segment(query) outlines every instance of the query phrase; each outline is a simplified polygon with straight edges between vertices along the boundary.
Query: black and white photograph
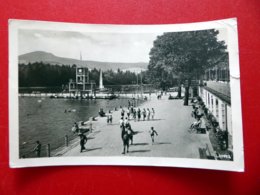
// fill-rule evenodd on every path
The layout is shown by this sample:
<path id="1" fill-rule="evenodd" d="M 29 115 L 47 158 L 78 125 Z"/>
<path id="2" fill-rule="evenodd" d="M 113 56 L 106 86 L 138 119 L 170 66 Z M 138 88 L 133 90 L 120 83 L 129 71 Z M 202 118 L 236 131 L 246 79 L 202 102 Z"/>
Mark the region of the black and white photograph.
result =
<path id="1" fill-rule="evenodd" d="M 237 24 L 236 18 L 216 21 L 186 24 L 150 25 L 119 25 L 97 24 L 81 24 L 20 20 L 9 20 L 9 101 L 10 167 L 48 166 L 53 165 L 129 165 L 185 167 L 237 171 L 243 171 L 244 167 L 239 66 Z"/>

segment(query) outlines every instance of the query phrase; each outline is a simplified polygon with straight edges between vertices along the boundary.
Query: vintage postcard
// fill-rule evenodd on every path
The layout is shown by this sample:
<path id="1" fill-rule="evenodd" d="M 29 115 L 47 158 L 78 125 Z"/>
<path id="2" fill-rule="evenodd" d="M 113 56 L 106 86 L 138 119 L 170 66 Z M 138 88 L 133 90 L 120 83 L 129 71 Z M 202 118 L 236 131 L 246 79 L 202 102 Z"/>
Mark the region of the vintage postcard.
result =
<path id="1" fill-rule="evenodd" d="M 244 171 L 244 164 L 240 86 L 237 23 L 235 18 L 215 21 L 185 24 L 151 25 L 127 25 L 81 24 L 20 20 L 9 20 L 9 117 L 10 167 L 24 167 L 62 165 L 126 165 L 182 167 L 237 171 Z"/>

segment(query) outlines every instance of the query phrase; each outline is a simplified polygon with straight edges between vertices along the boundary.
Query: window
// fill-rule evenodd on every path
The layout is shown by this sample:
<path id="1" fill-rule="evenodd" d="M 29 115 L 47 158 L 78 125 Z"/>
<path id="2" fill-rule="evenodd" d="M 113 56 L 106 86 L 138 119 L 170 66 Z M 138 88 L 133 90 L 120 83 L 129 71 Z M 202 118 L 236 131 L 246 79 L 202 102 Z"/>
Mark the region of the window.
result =
<path id="1" fill-rule="evenodd" d="M 222 126 L 223 130 L 226 130 L 226 111 L 225 104 L 221 104 L 222 114 Z"/>
<path id="2" fill-rule="evenodd" d="M 215 102 L 216 104 L 216 118 L 220 117 L 219 116 L 218 102 L 218 100 L 217 98 Z"/>

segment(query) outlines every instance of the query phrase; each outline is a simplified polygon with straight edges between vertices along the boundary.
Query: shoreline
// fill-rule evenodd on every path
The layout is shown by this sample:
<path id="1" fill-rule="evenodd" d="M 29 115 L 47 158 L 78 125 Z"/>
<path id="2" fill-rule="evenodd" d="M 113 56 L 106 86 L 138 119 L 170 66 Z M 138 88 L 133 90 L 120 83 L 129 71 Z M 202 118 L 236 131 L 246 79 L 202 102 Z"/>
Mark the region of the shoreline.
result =
<path id="1" fill-rule="evenodd" d="M 109 94 L 101 93 L 96 93 L 96 95 L 95 96 L 91 95 L 87 96 L 83 96 L 82 99 L 104 99 L 108 97 L 123 98 L 134 98 L 139 99 L 142 97 L 147 97 L 150 95 L 146 93 L 143 94 L 131 93 Z M 77 99 L 81 96 L 73 95 L 69 94 L 71 93 L 20 93 L 19 92 L 18 97 L 44 97 L 60 99 Z M 155 94 L 157 93 L 151 93 L 151 95 Z"/>

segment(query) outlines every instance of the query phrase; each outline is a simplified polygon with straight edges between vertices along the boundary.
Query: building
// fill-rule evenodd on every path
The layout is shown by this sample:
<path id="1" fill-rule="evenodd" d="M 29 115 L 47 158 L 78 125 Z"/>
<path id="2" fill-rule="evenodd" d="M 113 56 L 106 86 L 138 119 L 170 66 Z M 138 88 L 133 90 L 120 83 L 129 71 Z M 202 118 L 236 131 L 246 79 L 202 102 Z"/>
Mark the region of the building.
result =
<path id="1" fill-rule="evenodd" d="M 231 100 L 229 71 L 228 60 L 225 60 L 212 67 L 207 69 L 204 74 L 203 85 L 199 86 L 198 94 L 202 99 L 205 105 L 208 110 L 215 118 L 219 125 L 219 130 L 228 132 L 228 147 L 232 149 L 232 134 L 233 134 L 232 130 L 231 107 Z"/>

